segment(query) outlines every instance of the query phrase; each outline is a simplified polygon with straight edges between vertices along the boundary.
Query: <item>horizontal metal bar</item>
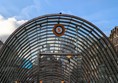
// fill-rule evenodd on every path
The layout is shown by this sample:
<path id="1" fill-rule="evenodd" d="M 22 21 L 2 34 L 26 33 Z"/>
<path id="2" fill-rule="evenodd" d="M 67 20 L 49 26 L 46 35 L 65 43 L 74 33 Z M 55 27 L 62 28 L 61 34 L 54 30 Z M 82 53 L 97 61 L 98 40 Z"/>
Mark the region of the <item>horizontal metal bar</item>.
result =
<path id="1" fill-rule="evenodd" d="M 78 55 L 79 57 L 80 53 L 47 53 L 43 52 L 39 54 L 42 55 L 66 55 L 64 56 L 69 55 Z"/>

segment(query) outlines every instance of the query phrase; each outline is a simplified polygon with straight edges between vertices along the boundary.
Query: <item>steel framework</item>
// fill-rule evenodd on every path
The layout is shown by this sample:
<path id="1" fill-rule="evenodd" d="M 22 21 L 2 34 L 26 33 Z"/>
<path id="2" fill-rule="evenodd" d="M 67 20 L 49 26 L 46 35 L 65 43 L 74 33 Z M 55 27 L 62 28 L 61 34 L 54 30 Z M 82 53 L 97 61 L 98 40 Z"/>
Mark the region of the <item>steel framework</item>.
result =
<path id="1" fill-rule="evenodd" d="M 91 23 L 81 18 L 72 15 L 64 14 L 48 14 L 50 15 L 46 15 L 39 17 L 35 18 L 27 22 L 18 28 L 7 40 L 2 48 L 0 52 L 0 82 L 3 83 L 14 83 L 12 82 L 21 83 L 39 83 L 40 80 L 44 83 L 60 83 L 61 81 L 62 80 L 66 82 L 75 83 L 91 83 L 89 82 L 96 83 L 118 83 L 118 57 L 112 45 L 109 40 L 104 34 L 104 33 Z M 63 36 L 59 37 L 54 34 L 53 34 L 52 30 L 55 24 L 62 24 L 65 28 L 65 32 Z"/>

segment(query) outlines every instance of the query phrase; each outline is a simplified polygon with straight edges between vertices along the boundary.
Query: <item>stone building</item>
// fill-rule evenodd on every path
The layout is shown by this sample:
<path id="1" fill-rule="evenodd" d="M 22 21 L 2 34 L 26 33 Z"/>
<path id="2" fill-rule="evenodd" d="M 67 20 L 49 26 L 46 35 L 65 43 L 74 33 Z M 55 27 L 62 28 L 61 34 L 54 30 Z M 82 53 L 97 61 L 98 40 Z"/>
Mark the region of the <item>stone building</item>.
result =
<path id="1" fill-rule="evenodd" d="M 111 30 L 111 33 L 109 39 L 110 37 L 110 40 L 113 44 L 118 54 L 118 26 L 115 27 L 115 28 Z"/>

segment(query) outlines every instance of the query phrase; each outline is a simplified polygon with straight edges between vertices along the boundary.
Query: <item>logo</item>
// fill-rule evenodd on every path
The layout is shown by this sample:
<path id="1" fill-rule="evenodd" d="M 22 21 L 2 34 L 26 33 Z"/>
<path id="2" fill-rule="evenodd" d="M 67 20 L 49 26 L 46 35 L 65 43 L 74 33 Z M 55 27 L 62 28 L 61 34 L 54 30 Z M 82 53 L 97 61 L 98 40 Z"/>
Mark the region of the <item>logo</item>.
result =
<path id="1" fill-rule="evenodd" d="M 55 35 L 60 37 L 60 36 L 64 35 L 65 31 L 65 27 L 61 24 L 56 24 L 55 26 L 54 24 L 53 32 Z"/>

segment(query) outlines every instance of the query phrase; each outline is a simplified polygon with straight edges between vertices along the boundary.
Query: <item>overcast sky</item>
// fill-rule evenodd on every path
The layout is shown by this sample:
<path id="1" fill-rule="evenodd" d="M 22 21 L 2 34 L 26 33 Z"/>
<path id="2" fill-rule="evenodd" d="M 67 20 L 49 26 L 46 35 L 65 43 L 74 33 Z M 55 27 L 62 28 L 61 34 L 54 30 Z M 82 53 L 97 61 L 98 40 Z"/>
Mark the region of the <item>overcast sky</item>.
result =
<path id="1" fill-rule="evenodd" d="M 110 32 L 114 27 L 118 25 L 118 0 L 0 0 L 0 40 L 5 41 L 7 38 L 15 29 L 28 20 L 32 19 L 32 18 L 47 14 L 54 13 L 58 13 L 60 12 L 75 15 L 79 17 L 83 18 L 91 22 L 101 29 L 108 37 L 110 33 Z"/>

